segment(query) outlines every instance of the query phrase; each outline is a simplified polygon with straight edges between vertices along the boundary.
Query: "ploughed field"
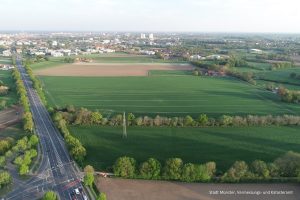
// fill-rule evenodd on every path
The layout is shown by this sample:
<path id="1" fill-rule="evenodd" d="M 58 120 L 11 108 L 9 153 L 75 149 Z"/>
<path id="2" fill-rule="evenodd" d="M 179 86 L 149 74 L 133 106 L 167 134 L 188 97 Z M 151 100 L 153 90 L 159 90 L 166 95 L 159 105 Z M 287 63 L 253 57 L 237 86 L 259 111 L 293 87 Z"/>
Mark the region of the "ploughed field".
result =
<path id="1" fill-rule="evenodd" d="M 182 128 L 160 127 L 128 127 L 127 133 L 128 135 L 127 139 L 122 138 L 122 127 L 76 126 L 71 126 L 70 131 L 80 140 L 87 150 L 87 156 L 83 165 L 91 164 L 98 170 L 106 170 L 110 168 L 118 157 L 126 155 L 135 158 L 139 162 L 145 161 L 147 158 L 152 157 L 156 158 L 162 162 L 171 157 L 177 157 L 182 158 L 184 162 L 201 163 L 212 161 L 216 161 L 218 169 L 222 171 L 226 170 L 237 160 L 243 160 L 250 162 L 259 159 L 269 162 L 290 150 L 300 152 L 300 142 L 299 127 L 256 127 L 238 128 L 234 127 L 222 128 Z"/>
<path id="2" fill-rule="evenodd" d="M 258 114 L 256 115 L 279 114 L 300 114 L 300 107 L 295 104 L 282 103 L 277 95 L 266 91 L 232 78 L 219 78 L 188 76 L 159 76 L 137 77 L 66 77 L 44 76 L 40 77 L 45 86 L 46 94 L 48 102 L 51 106 L 63 106 L 72 104 L 77 107 L 85 107 L 91 109 L 98 109 L 105 114 L 110 114 L 119 113 L 124 111 L 133 113 L 137 115 L 148 115 L 152 116 L 157 114 L 171 116 L 184 116 L 188 114 L 196 117 L 203 112 L 211 116 L 219 116 L 223 114 L 237 115 Z"/>

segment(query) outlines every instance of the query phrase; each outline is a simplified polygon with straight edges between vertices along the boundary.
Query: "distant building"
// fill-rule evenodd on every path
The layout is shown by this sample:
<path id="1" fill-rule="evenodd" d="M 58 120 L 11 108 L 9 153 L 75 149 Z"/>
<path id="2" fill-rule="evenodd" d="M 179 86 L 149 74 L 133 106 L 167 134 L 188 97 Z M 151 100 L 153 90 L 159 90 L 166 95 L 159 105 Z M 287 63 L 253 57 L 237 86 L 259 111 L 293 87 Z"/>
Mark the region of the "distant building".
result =
<path id="1" fill-rule="evenodd" d="M 152 40 L 154 39 L 154 34 L 152 33 L 150 34 L 149 35 L 149 39 Z"/>
<path id="2" fill-rule="evenodd" d="M 2 52 L 3 56 L 8 57 L 10 57 L 12 54 L 10 50 L 6 50 Z"/>
<path id="3" fill-rule="evenodd" d="M 146 34 L 142 33 L 141 34 L 141 39 L 146 39 Z"/>
<path id="4" fill-rule="evenodd" d="M 58 42 L 56 41 L 52 41 L 52 46 L 57 46 L 58 44 Z"/>
<path id="5" fill-rule="evenodd" d="M 53 51 L 52 53 L 51 51 L 51 56 L 56 57 L 61 57 L 65 55 L 61 52 L 59 52 Z"/>

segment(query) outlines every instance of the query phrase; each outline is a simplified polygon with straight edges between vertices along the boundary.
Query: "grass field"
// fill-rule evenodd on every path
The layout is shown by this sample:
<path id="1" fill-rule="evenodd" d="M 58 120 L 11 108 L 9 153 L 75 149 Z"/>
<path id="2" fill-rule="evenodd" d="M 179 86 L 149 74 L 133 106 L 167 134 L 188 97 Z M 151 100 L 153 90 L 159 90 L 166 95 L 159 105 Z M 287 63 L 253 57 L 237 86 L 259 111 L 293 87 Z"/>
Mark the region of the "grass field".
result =
<path id="1" fill-rule="evenodd" d="M 87 150 L 87 157 L 83 165 L 89 164 L 93 165 L 96 169 L 101 170 L 109 168 L 118 157 L 126 155 L 134 157 L 140 162 L 145 160 L 150 157 L 154 157 L 160 160 L 161 162 L 170 157 L 180 157 L 186 162 L 202 163 L 209 161 L 216 161 L 218 170 L 226 170 L 235 160 L 244 160 L 250 162 L 256 159 L 261 159 L 267 161 L 271 161 L 287 151 L 292 150 L 300 153 L 300 137 L 299 133 L 300 129 L 296 127 L 265 127 L 227 128 L 152 128 L 128 127 L 128 139 L 122 139 L 122 128 L 102 127 L 93 126 L 91 127 L 70 127 L 71 132 L 83 143 Z"/>
<path id="2" fill-rule="evenodd" d="M 0 96 L 0 100 L 4 100 L 6 101 L 6 105 L 7 107 L 13 104 L 17 103 L 18 99 L 15 87 L 15 84 L 13 79 L 11 75 L 11 71 L 0 71 L 0 81 L 1 79 L 4 83 L 6 85 L 11 88 L 8 94 L 3 96 Z"/>
<path id="3" fill-rule="evenodd" d="M 197 117 L 200 113 L 205 113 L 212 115 L 230 114 L 234 115 L 241 114 L 295 114 L 300 113 L 300 109 L 298 105 L 282 103 L 276 95 L 257 88 L 235 79 L 225 78 L 217 78 L 186 76 L 151 76 L 147 77 L 104 77 L 100 78 L 84 77 L 40 77 L 45 85 L 46 95 L 49 103 L 53 106 L 57 105 L 62 106 L 72 104 L 77 107 L 86 107 L 90 109 L 98 109 L 105 113 L 120 112 L 124 111 L 139 114 L 143 114 L 152 115 L 156 114 L 167 115 L 183 115 L 190 114 Z"/>
<path id="4" fill-rule="evenodd" d="M 12 126 L 0 131 L 0 139 L 8 137 L 11 137 L 17 140 L 18 139 L 24 136 L 25 136 L 25 132 L 23 130 L 21 123 L 18 124 L 13 126 Z"/>
<path id="5" fill-rule="evenodd" d="M 4 57 L 0 56 L 0 64 L 12 64 L 12 61 L 10 57 Z"/>
<path id="6" fill-rule="evenodd" d="M 189 75 L 193 75 L 193 71 L 191 70 L 151 70 L 150 72 L 149 70 L 149 75 L 152 76 L 178 76 Z"/>
<path id="7" fill-rule="evenodd" d="M 300 67 L 295 67 L 297 68 L 293 68 L 281 69 L 272 71 L 257 73 L 257 76 L 266 80 L 278 82 L 288 83 L 300 85 L 300 80 L 298 79 L 294 79 L 290 78 L 290 74 L 293 72 L 297 73 L 296 74 L 300 75 Z"/>

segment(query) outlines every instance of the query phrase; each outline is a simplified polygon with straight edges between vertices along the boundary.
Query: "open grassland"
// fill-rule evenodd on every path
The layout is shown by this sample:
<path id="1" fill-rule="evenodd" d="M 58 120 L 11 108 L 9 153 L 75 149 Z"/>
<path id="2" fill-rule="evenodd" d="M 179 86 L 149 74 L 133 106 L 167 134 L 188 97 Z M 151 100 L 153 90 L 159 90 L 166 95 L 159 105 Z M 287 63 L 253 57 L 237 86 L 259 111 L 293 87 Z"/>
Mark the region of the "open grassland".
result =
<path id="1" fill-rule="evenodd" d="M 12 105 L 16 103 L 17 103 L 18 99 L 17 95 L 14 81 L 11 74 L 11 71 L 0 71 L 0 80 L 4 82 L 3 83 L 9 87 L 10 89 L 7 95 L 1 96 L 0 97 L 0 101 L 5 101 L 5 106 L 7 107 Z M 1 111 L 1 106 L 0 109 Z"/>
<path id="2" fill-rule="evenodd" d="M 132 76 L 148 76 L 150 70 L 174 71 L 183 70 L 193 70 L 194 67 L 188 64 L 180 64 L 158 63 L 148 63 L 128 64 L 120 63 L 122 64 L 116 63 L 76 63 L 72 64 L 68 64 L 60 66 L 55 67 L 36 70 L 35 74 L 39 75 L 48 76 L 69 76 L 92 77 L 118 77 L 127 76 L 125 77 Z"/>
<path id="3" fill-rule="evenodd" d="M 51 106 L 63 106 L 72 104 L 77 107 L 86 107 L 90 109 L 98 109 L 104 113 L 109 113 L 132 112 L 136 114 L 155 115 L 155 114 L 175 116 L 185 115 L 189 114 L 196 117 L 203 112 L 211 116 L 218 116 L 224 114 L 238 115 L 253 114 L 263 115 L 272 114 L 299 114 L 300 110 L 299 106 L 295 104 L 288 104 L 281 102 L 277 95 L 258 88 L 235 79 L 225 78 L 217 78 L 186 76 L 150 76 L 148 77 L 50 77 L 40 77 L 44 83 L 48 101 Z"/>
<path id="4" fill-rule="evenodd" d="M 10 57 L 4 57 L 0 56 L 0 64 L 12 64 L 12 61 Z"/>
<path id="5" fill-rule="evenodd" d="M 113 53 L 109 54 L 94 54 L 88 55 L 72 56 L 70 57 L 76 58 L 87 58 L 91 59 L 93 63 L 128 63 L 126 64 L 133 63 L 168 63 L 172 62 L 177 63 L 183 63 L 185 62 L 172 61 L 160 59 L 156 58 L 152 56 L 134 55 L 127 54 L 121 53 Z M 38 70 L 47 68 L 54 67 L 66 64 L 63 60 L 67 57 L 60 57 L 56 58 L 50 57 L 50 60 L 32 64 L 31 66 L 33 70 Z"/>
<path id="6" fill-rule="evenodd" d="M 291 84 L 300 85 L 300 80 L 298 79 L 294 79 L 290 77 L 290 74 L 293 72 L 299 75 L 300 75 L 300 67 L 298 67 L 294 68 L 280 69 L 277 70 L 265 72 L 257 73 L 256 76 L 265 80 L 276 82 L 287 83 Z"/>
<path id="7" fill-rule="evenodd" d="M 271 161 L 287 151 L 292 150 L 298 152 L 300 151 L 300 142 L 299 127 L 258 127 L 236 128 L 231 127 L 227 128 L 176 128 L 164 127 L 160 128 L 154 127 L 149 128 L 137 127 L 128 127 L 128 136 L 126 139 L 122 138 L 122 128 L 90 126 L 88 127 L 83 126 L 79 127 L 70 127 L 71 132 L 80 140 L 87 150 L 87 157 L 83 165 L 90 164 L 99 170 L 104 170 L 110 167 L 118 157 L 126 155 L 136 158 L 138 162 L 143 161 L 150 157 L 157 158 L 162 162 L 171 157 L 181 157 L 185 162 L 202 163 L 210 161 L 216 161 L 218 169 L 225 171 L 235 160 L 244 160 L 250 162 L 256 159 L 261 159 L 267 161 Z"/>

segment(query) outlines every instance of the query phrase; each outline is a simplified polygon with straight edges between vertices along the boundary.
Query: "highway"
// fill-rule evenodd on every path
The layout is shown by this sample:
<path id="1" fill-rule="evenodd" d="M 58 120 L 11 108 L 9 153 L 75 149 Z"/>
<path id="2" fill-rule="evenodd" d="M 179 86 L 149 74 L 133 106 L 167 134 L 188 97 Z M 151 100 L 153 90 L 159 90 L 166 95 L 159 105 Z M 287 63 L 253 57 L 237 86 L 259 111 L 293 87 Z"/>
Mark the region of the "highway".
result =
<path id="1" fill-rule="evenodd" d="M 82 174 L 77 168 L 69 155 L 66 147 L 63 138 L 55 126 L 48 112 L 34 89 L 31 81 L 24 67 L 22 66 L 20 57 L 17 57 L 17 68 L 21 74 L 27 93 L 29 100 L 35 126 L 36 133 L 39 137 L 41 146 L 41 159 L 37 170 L 37 174 L 16 188 L 5 197 L 5 199 L 39 199 L 47 190 L 53 190 L 57 192 L 61 200 L 73 199 L 77 199 L 79 200 L 84 199 L 85 194 L 84 192 L 78 195 L 73 194 L 75 188 L 83 188 L 80 179 L 82 178 Z"/>

